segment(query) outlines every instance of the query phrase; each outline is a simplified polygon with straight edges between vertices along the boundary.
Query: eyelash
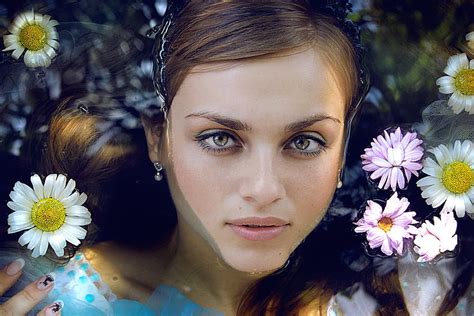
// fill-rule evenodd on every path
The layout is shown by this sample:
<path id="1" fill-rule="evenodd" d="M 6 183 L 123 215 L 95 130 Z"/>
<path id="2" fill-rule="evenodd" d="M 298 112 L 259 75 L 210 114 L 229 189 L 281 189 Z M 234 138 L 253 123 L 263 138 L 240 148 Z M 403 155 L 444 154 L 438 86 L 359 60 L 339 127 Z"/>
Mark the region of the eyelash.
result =
<path id="1" fill-rule="evenodd" d="M 219 131 L 215 132 L 199 135 L 195 136 L 195 140 L 205 152 L 217 153 L 217 154 L 226 152 L 237 151 L 241 146 L 222 148 L 216 148 L 209 145 L 206 140 L 215 136 L 226 136 L 235 141 L 236 137 L 227 132 Z M 308 152 L 296 149 L 290 149 L 300 155 L 307 157 L 315 157 L 319 156 L 322 152 L 326 151 L 328 147 L 324 141 L 315 137 L 303 134 L 293 137 L 291 141 L 293 142 L 299 138 L 309 139 L 317 142 L 320 148 L 316 151 L 312 152 Z"/>

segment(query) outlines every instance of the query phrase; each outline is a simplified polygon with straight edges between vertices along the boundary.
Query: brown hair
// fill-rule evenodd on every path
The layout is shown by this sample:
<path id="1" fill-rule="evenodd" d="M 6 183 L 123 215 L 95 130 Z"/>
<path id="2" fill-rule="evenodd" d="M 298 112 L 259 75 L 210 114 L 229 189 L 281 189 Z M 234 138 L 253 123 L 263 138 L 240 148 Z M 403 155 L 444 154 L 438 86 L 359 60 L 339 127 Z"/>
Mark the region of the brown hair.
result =
<path id="1" fill-rule="evenodd" d="M 171 44 L 167 51 L 166 66 L 164 71 L 165 83 L 168 96 L 167 105 L 169 106 L 186 75 L 197 65 L 225 62 L 233 62 L 246 59 L 267 57 L 284 53 L 291 50 L 315 47 L 326 60 L 340 81 L 339 84 L 346 87 L 346 104 L 348 108 L 357 96 L 359 87 L 358 72 L 358 61 L 352 44 L 345 34 L 337 26 L 334 18 L 310 10 L 308 0 L 293 1 L 191 1 L 184 7 L 170 32 L 168 39 Z M 160 45 L 159 38 L 154 45 Z"/>

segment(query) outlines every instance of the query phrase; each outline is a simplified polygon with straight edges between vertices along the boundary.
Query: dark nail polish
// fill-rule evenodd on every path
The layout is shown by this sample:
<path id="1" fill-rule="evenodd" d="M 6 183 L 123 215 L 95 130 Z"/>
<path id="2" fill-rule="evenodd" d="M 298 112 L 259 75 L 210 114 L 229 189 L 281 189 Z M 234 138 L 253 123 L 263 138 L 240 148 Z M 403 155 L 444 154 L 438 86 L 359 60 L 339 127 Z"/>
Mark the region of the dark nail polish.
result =
<path id="1" fill-rule="evenodd" d="M 47 307 L 45 311 L 46 316 L 52 316 L 57 314 L 64 306 L 64 305 L 63 301 L 59 300 L 54 302 Z"/>
<path id="2" fill-rule="evenodd" d="M 37 283 L 37 288 L 41 290 L 43 290 L 50 287 L 54 282 L 54 273 L 49 273 L 39 279 Z"/>

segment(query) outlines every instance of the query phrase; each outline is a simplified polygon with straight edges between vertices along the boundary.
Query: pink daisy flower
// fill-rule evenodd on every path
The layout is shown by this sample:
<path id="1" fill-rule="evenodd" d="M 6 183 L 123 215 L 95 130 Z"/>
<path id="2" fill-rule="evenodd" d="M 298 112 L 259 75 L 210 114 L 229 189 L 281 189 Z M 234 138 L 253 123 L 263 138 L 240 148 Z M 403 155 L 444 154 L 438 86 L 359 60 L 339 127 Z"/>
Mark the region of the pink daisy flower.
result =
<path id="1" fill-rule="evenodd" d="M 396 191 L 387 201 L 384 209 L 376 202 L 369 200 L 363 216 L 360 220 L 355 223 L 356 227 L 354 232 L 361 233 L 366 233 L 370 248 L 374 249 L 380 247 L 382 252 L 387 255 L 392 255 L 394 251 L 400 255 L 403 253 L 404 239 L 412 238 L 417 232 L 417 228 L 411 224 L 418 223 L 413 217 L 417 214 L 414 212 L 406 212 L 410 202 L 405 198 L 399 199 Z"/>
<path id="2" fill-rule="evenodd" d="M 410 180 L 412 175 L 419 176 L 417 171 L 423 168 L 421 161 L 424 151 L 421 145 L 423 141 L 417 138 L 417 133 L 406 132 L 404 135 L 399 127 L 393 132 L 389 133 L 384 130 L 384 135 L 380 135 L 371 142 L 371 147 L 365 149 L 365 154 L 361 155 L 363 167 L 362 168 L 370 173 L 370 178 L 373 180 L 380 178 L 378 185 L 379 189 L 388 189 L 389 187 L 394 191 L 398 188 L 403 189 Z"/>
<path id="3" fill-rule="evenodd" d="M 453 251 L 458 243 L 458 239 L 456 234 L 457 222 L 452 212 L 441 212 L 440 217 L 434 217 L 433 224 L 426 220 L 418 230 L 418 232 L 414 240 L 414 251 L 419 255 L 418 262 L 422 262 L 431 261 L 441 253 L 447 251 Z"/>

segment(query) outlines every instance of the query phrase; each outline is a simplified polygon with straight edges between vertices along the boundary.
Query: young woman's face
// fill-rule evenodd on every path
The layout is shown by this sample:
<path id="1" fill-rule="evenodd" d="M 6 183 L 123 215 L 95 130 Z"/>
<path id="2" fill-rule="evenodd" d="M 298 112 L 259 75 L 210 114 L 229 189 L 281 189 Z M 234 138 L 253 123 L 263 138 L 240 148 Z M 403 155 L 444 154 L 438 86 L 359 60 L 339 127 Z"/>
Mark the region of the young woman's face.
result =
<path id="1" fill-rule="evenodd" d="M 342 157 L 344 121 L 344 90 L 331 70 L 313 47 L 290 55 L 246 61 L 238 64 L 223 64 L 222 68 L 197 67 L 186 77 L 175 96 L 168 117 L 168 126 L 161 140 L 165 142 L 161 159 L 164 163 L 168 181 L 177 209 L 181 237 L 199 245 L 198 239 L 208 246 L 226 263 L 237 270 L 250 272 L 274 270 L 282 266 L 293 251 L 321 220 L 333 196 L 336 186 Z"/>

